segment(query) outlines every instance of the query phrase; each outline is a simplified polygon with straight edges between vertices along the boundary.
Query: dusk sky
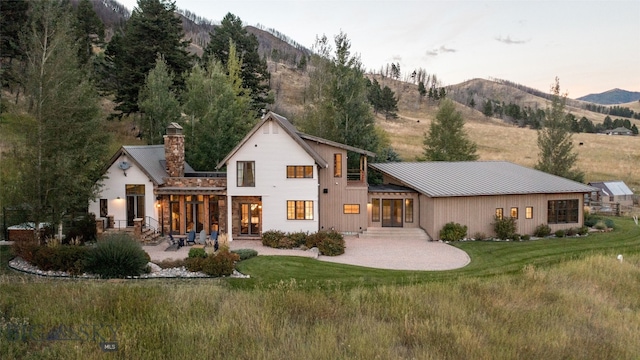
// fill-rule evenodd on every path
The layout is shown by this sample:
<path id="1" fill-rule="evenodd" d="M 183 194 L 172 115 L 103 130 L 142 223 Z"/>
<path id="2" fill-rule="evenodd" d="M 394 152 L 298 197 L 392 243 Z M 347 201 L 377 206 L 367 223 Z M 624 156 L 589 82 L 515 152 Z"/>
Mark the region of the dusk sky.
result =
<path id="1" fill-rule="evenodd" d="M 359 55 L 366 70 L 378 70 L 387 63 L 400 63 L 402 73 L 409 73 L 418 68 L 423 68 L 430 74 L 434 74 L 446 85 L 456 84 L 474 78 L 499 78 L 515 82 L 547 92 L 557 75 L 560 79 L 561 90 L 573 98 L 617 88 L 632 91 L 640 91 L 640 1 L 535 1 L 531 0 L 491 1 L 364 1 L 348 0 L 336 1 L 318 0 L 260 1 L 176 0 L 176 6 L 219 23 L 228 11 L 241 18 L 246 26 L 260 24 L 267 28 L 273 28 L 304 46 L 311 48 L 317 36 L 325 34 L 331 38 L 341 31 L 346 33 L 352 45 L 352 53 Z M 118 0 L 131 10 L 136 5 L 136 0 Z"/>

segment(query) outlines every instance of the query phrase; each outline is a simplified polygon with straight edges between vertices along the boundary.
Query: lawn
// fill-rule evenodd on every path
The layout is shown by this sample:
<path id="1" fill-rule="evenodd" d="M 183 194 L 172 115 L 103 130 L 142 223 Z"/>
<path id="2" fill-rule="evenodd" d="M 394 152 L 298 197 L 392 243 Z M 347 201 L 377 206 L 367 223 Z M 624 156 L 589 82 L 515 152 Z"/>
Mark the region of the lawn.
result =
<path id="1" fill-rule="evenodd" d="M 471 254 L 472 263 L 463 269 L 440 272 L 420 272 L 377 270 L 291 257 L 258 257 L 239 264 L 242 271 L 251 274 L 252 279 L 158 280 L 119 281 L 51 279 L 18 274 L 5 269 L 9 256 L 7 247 L 0 247 L 0 353 L 3 359 L 101 359 L 105 358 L 142 359 L 212 358 L 219 359 L 405 359 L 636 359 L 640 351 L 640 298 L 637 291 L 640 273 L 640 228 L 628 219 L 616 219 L 617 231 L 572 239 L 551 239 L 523 242 L 466 242 L 455 245 Z M 117 353 L 100 351 L 99 342 L 117 342 Z M 615 260 L 618 253 L 624 254 L 624 263 Z"/>

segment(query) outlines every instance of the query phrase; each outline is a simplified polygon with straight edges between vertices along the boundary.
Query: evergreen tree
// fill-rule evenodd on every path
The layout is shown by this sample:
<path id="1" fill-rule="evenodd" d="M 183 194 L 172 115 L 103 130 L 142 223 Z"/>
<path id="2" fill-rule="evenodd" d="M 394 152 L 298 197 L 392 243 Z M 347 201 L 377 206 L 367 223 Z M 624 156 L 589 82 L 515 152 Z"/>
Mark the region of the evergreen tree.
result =
<path id="1" fill-rule="evenodd" d="M 260 58 L 258 51 L 258 41 L 254 34 L 249 34 L 243 26 L 240 18 L 230 13 L 228 13 L 223 19 L 220 26 L 217 26 L 210 35 L 211 40 L 204 51 L 203 58 L 205 65 L 209 63 L 210 58 L 213 58 L 220 62 L 226 67 L 229 57 L 230 41 L 234 43 L 242 65 L 241 72 L 242 86 L 250 96 L 252 100 L 251 108 L 255 111 L 256 117 L 269 104 L 273 103 L 273 99 L 269 91 L 269 86 L 270 74 L 267 68 L 266 60 Z"/>
<path id="2" fill-rule="evenodd" d="M 382 90 L 378 82 L 375 78 L 372 82 L 368 82 L 368 91 L 367 98 L 370 103 L 373 107 L 375 113 L 377 114 L 382 108 Z"/>
<path id="3" fill-rule="evenodd" d="M 143 119 L 140 126 L 143 137 L 149 145 L 163 144 L 163 136 L 168 125 L 172 122 L 177 122 L 180 118 L 181 113 L 180 109 L 180 105 L 174 93 L 171 89 L 173 80 L 163 56 L 158 56 L 154 67 L 149 73 L 139 95 L 139 106 L 140 110 L 143 114 Z"/>
<path id="4" fill-rule="evenodd" d="M 424 147 L 424 151 L 422 160 L 433 161 L 470 161 L 477 160 L 478 156 L 476 153 L 477 148 L 476 144 L 469 139 L 464 129 L 464 120 L 461 113 L 456 110 L 454 103 L 450 100 L 445 100 L 440 103 L 440 107 L 436 115 L 435 119 L 430 125 L 429 131 L 425 136 L 423 141 Z"/>
<path id="5" fill-rule="evenodd" d="M 110 83 L 111 90 L 115 92 L 116 110 L 120 111 L 119 116 L 139 111 L 138 102 L 138 97 L 141 88 L 144 84 L 146 76 L 155 65 L 155 61 L 159 53 L 163 56 L 170 71 L 174 75 L 172 90 L 180 93 L 184 87 L 184 72 L 190 68 L 191 59 L 186 50 L 189 41 L 182 41 L 183 33 L 181 19 L 174 14 L 176 9 L 175 3 L 164 0 L 138 0 L 137 6 L 126 24 L 123 35 L 115 35 L 106 50 L 107 73 L 110 69 L 113 73 Z"/>
<path id="6" fill-rule="evenodd" d="M 579 127 L 581 132 L 588 133 L 593 133 L 595 132 L 595 128 L 593 122 L 586 118 L 587 117 L 582 117 L 579 121 Z"/>
<path id="7" fill-rule="evenodd" d="M 613 129 L 613 122 L 611 118 L 612 117 L 606 116 L 603 122 L 604 129 L 609 130 Z"/>
<path id="8" fill-rule="evenodd" d="M 638 135 L 638 129 L 636 125 L 637 124 L 633 124 L 631 127 L 631 129 L 630 129 L 634 135 Z"/>
<path id="9" fill-rule="evenodd" d="M 95 181 L 100 177 L 107 143 L 106 132 L 101 129 L 101 115 L 96 91 L 79 67 L 70 14 L 67 7 L 55 2 L 43 0 L 31 3 L 31 24 L 23 38 L 26 62 L 25 93 L 29 105 L 26 110 L 31 120 L 24 122 L 25 146 L 17 150 L 18 170 L 22 180 L 15 187 L 19 193 L 19 204 L 28 204 L 29 220 L 36 222 L 49 221 L 57 225 L 64 215 L 76 209 L 85 209 L 89 200 L 96 195 Z"/>
<path id="10" fill-rule="evenodd" d="M 546 110 L 546 117 L 542 127 L 538 132 L 538 137 L 537 141 L 539 150 L 539 160 L 535 167 L 537 169 L 555 175 L 582 182 L 584 178 L 584 173 L 574 168 L 577 158 L 577 154 L 573 150 L 572 136 L 570 131 L 571 125 L 564 111 L 566 102 L 566 94 L 561 96 L 560 91 L 559 79 L 555 78 L 555 84 L 551 87 L 552 97 L 551 107 Z"/>
<path id="11" fill-rule="evenodd" d="M 473 109 L 474 109 L 476 104 L 474 99 L 472 97 L 471 100 L 469 102 L 469 106 Z"/>
<path id="12" fill-rule="evenodd" d="M 90 0 L 80 0 L 75 13 L 76 15 L 76 20 L 74 26 L 76 33 L 76 37 L 79 44 L 79 49 L 78 54 L 80 64 L 87 64 L 92 56 L 93 54 L 93 46 L 100 43 L 104 38 L 104 25 L 94 10 Z"/>
<path id="13" fill-rule="evenodd" d="M 381 103 L 381 107 L 385 114 L 385 119 L 393 118 L 397 118 L 397 113 L 398 109 L 397 104 L 398 100 L 397 100 L 393 91 L 389 87 L 385 85 L 381 92 L 381 97 L 380 99 Z"/>
<path id="14" fill-rule="evenodd" d="M 427 92 L 425 87 L 424 82 L 419 82 L 418 86 L 418 90 L 420 97 L 421 100 L 426 96 Z"/>
<path id="15" fill-rule="evenodd" d="M 24 54 L 20 44 L 20 35 L 25 33 L 28 20 L 27 12 L 29 8 L 29 3 L 24 0 L 16 0 L 14 1 L 0 1 L 0 61 L 2 65 L 2 69 L 0 69 L 0 81 L 3 89 L 8 87 L 12 92 L 15 89 L 20 89 L 21 83 L 21 64 Z"/>
<path id="16" fill-rule="evenodd" d="M 487 99 L 484 104 L 483 107 L 483 114 L 488 117 L 494 116 L 493 115 L 494 113 L 492 104 L 491 100 L 489 100 Z"/>
<path id="17" fill-rule="evenodd" d="M 226 70 L 221 63 L 214 59 L 210 59 L 206 69 L 196 64 L 187 79 L 187 89 L 185 93 L 184 112 L 192 119 L 185 125 L 187 161 L 197 170 L 212 170 L 242 139 L 255 123 L 257 118 L 251 108 L 251 98 L 240 89 L 239 85 L 242 81 L 239 74 L 241 63 L 235 52 L 235 45 L 231 45 Z"/>
<path id="18" fill-rule="evenodd" d="M 378 148 L 379 140 L 375 131 L 375 120 L 367 101 L 366 79 L 359 57 L 351 56 L 350 49 L 351 45 L 345 33 L 341 33 L 335 37 L 335 54 L 331 57 L 331 47 L 328 43 L 326 36 L 317 40 L 315 47 L 317 52 L 313 59 L 315 69 L 310 75 L 310 84 L 309 89 L 311 101 L 306 108 L 300 126 L 301 130 L 313 135 L 367 150 L 376 152 Z M 357 156 L 349 156 L 349 166 L 357 168 L 359 160 Z"/>

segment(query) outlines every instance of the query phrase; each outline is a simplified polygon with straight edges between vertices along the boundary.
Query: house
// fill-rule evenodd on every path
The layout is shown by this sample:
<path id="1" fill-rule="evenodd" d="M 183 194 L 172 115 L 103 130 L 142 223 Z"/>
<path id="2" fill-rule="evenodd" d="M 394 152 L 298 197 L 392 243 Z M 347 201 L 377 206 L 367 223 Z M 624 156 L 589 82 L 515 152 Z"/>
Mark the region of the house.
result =
<path id="1" fill-rule="evenodd" d="M 602 206 L 611 208 L 611 205 L 615 204 L 619 204 L 622 206 L 633 206 L 633 202 L 634 192 L 622 181 L 610 181 L 590 182 L 589 185 L 597 189 L 591 193 L 591 201 L 599 203 Z"/>
<path id="2" fill-rule="evenodd" d="M 345 233 L 355 233 L 367 227 L 367 156 L 374 157 L 375 153 L 298 132 L 286 118 L 271 112 L 263 117 L 234 149 L 218 164 L 217 169 L 226 168 L 226 172 L 195 172 L 184 160 L 184 137 L 181 126 L 173 123 L 168 127 L 163 146 L 124 146 L 114 155 L 106 168 L 99 199 L 90 203 L 89 210 L 105 220 L 107 227 L 134 227 L 137 221 L 142 226 L 158 229 L 164 233 L 184 234 L 192 230 L 209 232 L 215 230 L 226 233 L 230 240 L 237 238 L 260 238 L 262 231 L 271 230 L 313 232 L 332 229 Z M 359 169 L 347 170 L 347 156 L 359 156 Z"/>
<path id="3" fill-rule="evenodd" d="M 217 166 L 217 171 L 203 172 L 194 171 L 185 160 L 184 139 L 181 126 L 173 122 L 167 129 L 163 145 L 143 146 L 124 146 L 112 157 L 105 170 L 98 199 L 89 204 L 89 211 L 95 213 L 106 228 L 151 228 L 163 233 L 184 234 L 190 231 L 218 231 L 227 235 L 229 239 L 259 239 L 265 230 L 278 230 L 286 232 L 332 230 L 347 234 L 359 234 L 370 228 L 409 228 L 422 229 L 433 239 L 437 239 L 444 224 L 452 221 L 468 226 L 469 234 L 480 232 L 493 235 L 492 223 L 495 215 L 516 217 L 519 233 L 531 234 L 539 224 L 548 224 L 554 230 L 583 226 L 584 194 L 598 189 L 507 162 L 432 162 L 368 164 L 366 159 L 376 156 L 371 152 L 299 132 L 287 119 L 269 111 Z M 367 181 L 369 167 L 382 175 L 382 184 L 370 186 Z M 356 169 L 349 169 L 347 164 L 353 164 Z"/>
<path id="4" fill-rule="evenodd" d="M 605 131 L 605 134 L 610 135 L 626 135 L 630 136 L 634 134 L 633 133 L 631 130 L 624 127 L 619 127 L 614 129 Z"/>
<path id="5" fill-rule="evenodd" d="M 456 222 L 467 226 L 469 236 L 479 232 L 488 235 L 494 235 L 493 226 L 494 216 L 516 218 L 518 233 L 531 235 L 539 224 L 548 224 L 553 231 L 583 226 L 583 216 L 584 194 L 593 191 L 593 187 L 504 161 L 476 161 L 472 162 L 431 162 L 370 164 L 371 168 L 382 174 L 384 185 L 370 188 L 369 199 L 371 206 L 369 226 L 396 227 L 421 227 L 433 239 L 438 239 L 440 231 L 447 222 Z"/>

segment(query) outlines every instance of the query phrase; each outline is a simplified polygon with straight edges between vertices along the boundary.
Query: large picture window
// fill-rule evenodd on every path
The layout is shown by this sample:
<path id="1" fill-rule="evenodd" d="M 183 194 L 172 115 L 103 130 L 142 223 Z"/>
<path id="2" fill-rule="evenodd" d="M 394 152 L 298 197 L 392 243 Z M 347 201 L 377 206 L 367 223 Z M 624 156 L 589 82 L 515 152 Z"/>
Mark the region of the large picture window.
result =
<path id="1" fill-rule="evenodd" d="M 287 203 L 287 220 L 313 220 L 313 214 L 314 210 L 313 201 L 289 200 Z"/>
<path id="2" fill-rule="evenodd" d="M 548 201 L 548 223 L 554 224 L 557 223 L 577 223 L 579 214 L 579 200 L 575 199 L 576 200 L 552 200 Z"/>
<path id="3" fill-rule="evenodd" d="M 255 187 L 255 161 L 237 161 L 237 187 Z"/>
<path id="4" fill-rule="evenodd" d="M 287 166 L 287 178 L 313 178 L 313 166 Z"/>

